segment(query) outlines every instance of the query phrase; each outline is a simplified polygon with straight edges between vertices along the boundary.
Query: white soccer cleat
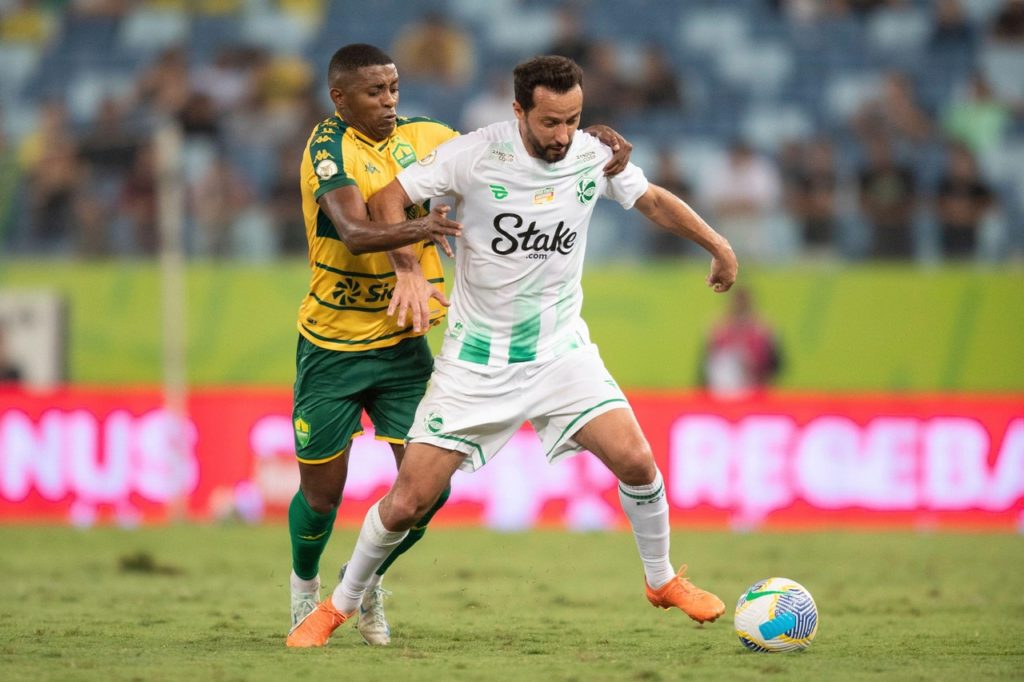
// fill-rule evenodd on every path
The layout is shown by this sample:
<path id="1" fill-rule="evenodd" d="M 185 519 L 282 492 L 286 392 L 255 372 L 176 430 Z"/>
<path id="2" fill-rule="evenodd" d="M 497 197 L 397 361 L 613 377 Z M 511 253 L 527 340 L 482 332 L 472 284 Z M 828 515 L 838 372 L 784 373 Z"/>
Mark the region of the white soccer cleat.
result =
<path id="1" fill-rule="evenodd" d="M 385 599 L 391 596 L 391 592 L 378 586 L 364 594 L 358 613 L 357 629 L 367 645 L 374 646 L 386 646 L 390 644 L 390 628 L 385 615 L 383 603 Z M 343 578 L 347 563 L 341 567 L 339 574 L 339 583 Z"/>
<path id="2" fill-rule="evenodd" d="M 386 619 L 383 606 L 384 600 L 392 593 L 378 586 L 365 594 L 360 607 L 357 628 L 365 642 L 372 646 L 386 646 L 390 644 L 390 628 Z"/>
<path id="3" fill-rule="evenodd" d="M 290 631 L 294 629 L 300 622 L 316 608 L 320 600 L 320 581 L 318 576 L 315 583 L 315 590 L 309 591 L 302 591 L 298 590 L 294 587 L 291 588 L 291 622 Z"/>

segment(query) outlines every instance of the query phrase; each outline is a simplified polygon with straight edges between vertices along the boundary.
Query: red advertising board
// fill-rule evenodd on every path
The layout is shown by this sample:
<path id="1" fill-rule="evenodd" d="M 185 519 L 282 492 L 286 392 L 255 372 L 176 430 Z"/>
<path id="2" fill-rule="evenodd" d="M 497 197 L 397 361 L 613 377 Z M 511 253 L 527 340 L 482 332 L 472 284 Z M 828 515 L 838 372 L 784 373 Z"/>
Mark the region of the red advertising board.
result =
<path id="1" fill-rule="evenodd" d="M 633 393 L 629 396 L 663 473 L 674 526 L 790 527 L 853 526 L 1024 529 L 1024 396 L 767 395 L 734 402 L 719 402 L 697 393 Z M 49 520 L 87 525 L 98 522 L 139 523 L 163 521 L 178 512 L 199 520 L 231 515 L 250 520 L 282 517 L 297 486 L 288 390 L 205 389 L 192 394 L 184 418 L 164 409 L 158 390 L 68 388 L 43 394 L 0 389 L 0 522 Z M 548 466 L 535 435 L 526 427 L 481 472 L 455 474 L 452 497 L 437 521 L 516 529 L 542 524 L 584 529 L 622 526 L 614 478 L 589 453 Z M 368 434 L 356 440 L 340 522 L 354 525 L 394 479 L 394 464 L 388 446 Z"/>

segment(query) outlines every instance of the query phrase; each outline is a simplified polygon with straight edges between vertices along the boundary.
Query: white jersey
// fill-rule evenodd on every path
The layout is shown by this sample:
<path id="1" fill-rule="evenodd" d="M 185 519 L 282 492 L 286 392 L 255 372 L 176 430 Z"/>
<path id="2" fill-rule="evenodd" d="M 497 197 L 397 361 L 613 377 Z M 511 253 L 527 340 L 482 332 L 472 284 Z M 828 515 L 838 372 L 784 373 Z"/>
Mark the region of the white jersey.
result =
<path id="1" fill-rule="evenodd" d="M 455 279 L 442 356 L 484 365 L 501 366 L 521 362 L 546 361 L 589 342 L 589 334 L 580 314 L 583 300 L 581 280 L 588 227 L 597 198 L 609 197 L 628 209 L 646 192 L 649 184 L 641 169 L 632 164 L 612 179 L 602 173 L 612 152 L 593 136 L 577 131 L 565 159 L 552 164 L 528 155 L 515 121 L 494 124 L 447 142 L 396 176 L 413 203 L 453 194 L 463 231 L 458 241 Z"/>

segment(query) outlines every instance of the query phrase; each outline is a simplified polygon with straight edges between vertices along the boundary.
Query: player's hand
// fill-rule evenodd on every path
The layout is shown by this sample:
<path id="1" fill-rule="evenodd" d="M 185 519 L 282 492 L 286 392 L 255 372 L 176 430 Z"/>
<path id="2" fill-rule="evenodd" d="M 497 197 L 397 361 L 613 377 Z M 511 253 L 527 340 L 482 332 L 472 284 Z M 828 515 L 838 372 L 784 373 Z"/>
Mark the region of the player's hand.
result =
<path id="1" fill-rule="evenodd" d="M 446 236 L 460 237 L 462 233 L 462 224 L 446 218 L 451 207 L 445 205 L 441 205 L 434 208 L 426 218 L 426 228 L 429 238 L 442 249 L 448 257 L 453 258 L 454 254 Z"/>
<path id="2" fill-rule="evenodd" d="M 417 270 L 414 272 L 396 273 L 397 282 L 387 312 L 388 316 L 395 316 L 397 325 L 401 328 L 405 327 L 407 314 L 411 315 L 411 321 L 414 332 L 419 333 L 425 332 L 429 328 L 430 322 L 430 311 L 429 302 L 430 298 L 434 298 L 442 305 L 447 307 L 449 302 L 444 293 L 426 280 L 421 271 Z"/>
<path id="3" fill-rule="evenodd" d="M 727 249 L 718 256 L 712 258 L 710 272 L 706 279 L 706 283 L 717 293 L 723 293 L 727 291 L 732 287 L 736 280 L 738 272 L 738 262 L 731 248 L 727 247 Z"/>
<path id="4" fill-rule="evenodd" d="M 612 150 L 613 154 L 612 158 L 608 161 L 603 170 L 605 175 L 610 177 L 616 175 L 625 169 L 629 161 L 633 147 L 628 141 L 617 132 L 608 126 L 598 124 L 587 127 L 584 131 L 597 137 L 601 142 Z"/>

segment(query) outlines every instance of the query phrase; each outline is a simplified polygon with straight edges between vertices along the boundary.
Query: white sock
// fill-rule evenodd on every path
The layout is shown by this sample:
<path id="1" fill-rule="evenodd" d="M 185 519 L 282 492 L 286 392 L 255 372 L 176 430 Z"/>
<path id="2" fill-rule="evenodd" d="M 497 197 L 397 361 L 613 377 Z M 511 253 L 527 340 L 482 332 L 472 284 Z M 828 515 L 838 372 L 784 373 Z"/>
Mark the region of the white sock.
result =
<path id="1" fill-rule="evenodd" d="M 668 582 L 675 574 L 669 558 L 670 531 L 669 520 L 669 509 L 664 489 L 663 479 L 660 472 L 656 470 L 655 478 L 651 483 L 639 486 L 629 486 L 619 481 L 619 497 L 622 508 L 630 521 L 648 584 L 656 589 Z"/>
<path id="2" fill-rule="evenodd" d="M 290 584 L 292 592 L 315 592 L 319 593 L 321 583 L 319 575 L 311 579 L 307 580 L 300 578 L 292 569 L 290 579 Z"/>
<path id="3" fill-rule="evenodd" d="M 367 584 L 366 588 L 367 592 L 371 591 L 375 589 L 381 584 L 383 576 L 380 575 L 375 572 L 371 577 Z"/>
<path id="4" fill-rule="evenodd" d="M 355 611 L 376 571 L 394 549 L 407 535 L 408 531 L 388 531 L 384 526 L 380 517 L 378 500 L 369 510 L 365 518 L 352 556 L 348 563 L 343 579 L 334 590 L 332 596 L 332 603 L 339 612 L 346 614 Z"/>

